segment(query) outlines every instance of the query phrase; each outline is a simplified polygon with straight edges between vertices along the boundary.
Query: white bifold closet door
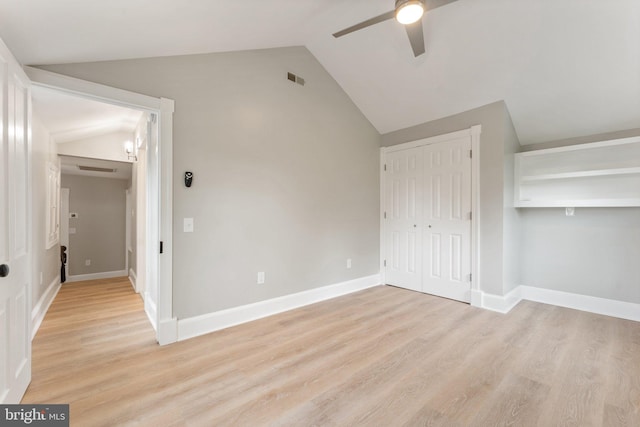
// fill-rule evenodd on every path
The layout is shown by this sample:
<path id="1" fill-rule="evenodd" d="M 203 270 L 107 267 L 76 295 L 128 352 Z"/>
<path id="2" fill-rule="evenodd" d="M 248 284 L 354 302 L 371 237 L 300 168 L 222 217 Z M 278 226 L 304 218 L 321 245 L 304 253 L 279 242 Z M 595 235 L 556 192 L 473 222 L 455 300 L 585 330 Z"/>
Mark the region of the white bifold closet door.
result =
<path id="1" fill-rule="evenodd" d="M 386 278 L 388 283 L 418 291 L 422 291 L 422 234 L 421 230 L 423 201 L 423 156 L 421 147 L 388 153 L 387 160 L 386 193 L 386 227 L 387 237 Z"/>
<path id="2" fill-rule="evenodd" d="M 386 234 L 386 280 L 389 284 L 466 302 L 470 302 L 471 259 L 471 137 L 464 138 L 387 153 L 385 226 Z"/>

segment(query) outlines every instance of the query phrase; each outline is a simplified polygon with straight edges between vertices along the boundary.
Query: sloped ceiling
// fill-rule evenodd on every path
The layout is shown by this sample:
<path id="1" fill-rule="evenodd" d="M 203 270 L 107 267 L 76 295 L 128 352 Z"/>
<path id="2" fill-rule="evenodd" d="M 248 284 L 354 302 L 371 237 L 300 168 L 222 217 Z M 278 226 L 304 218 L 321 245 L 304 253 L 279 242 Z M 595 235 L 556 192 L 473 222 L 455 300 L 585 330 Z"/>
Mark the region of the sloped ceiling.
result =
<path id="1" fill-rule="evenodd" d="M 28 1 L 0 0 L 0 36 L 23 64 L 49 64 L 305 45 L 332 75 L 381 134 L 454 114 L 499 100 L 505 100 L 522 144 L 526 144 L 640 127 L 640 1 L 631 0 L 461 0 L 428 13 L 424 23 L 427 53 L 414 59 L 403 28 L 392 20 L 335 40 L 330 33 L 392 9 L 394 0 L 270 0 L 236 1 L 112 0 L 108 2 L 93 0 L 32 0 Z"/>

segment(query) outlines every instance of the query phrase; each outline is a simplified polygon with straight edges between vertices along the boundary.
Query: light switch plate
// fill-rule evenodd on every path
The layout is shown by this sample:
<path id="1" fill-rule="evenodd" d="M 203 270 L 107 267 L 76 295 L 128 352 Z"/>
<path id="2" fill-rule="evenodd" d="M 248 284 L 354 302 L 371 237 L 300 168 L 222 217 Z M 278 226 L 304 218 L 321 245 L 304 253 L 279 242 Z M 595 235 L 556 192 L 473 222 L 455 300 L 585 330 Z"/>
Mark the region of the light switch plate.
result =
<path id="1" fill-rule="evenodd" d="M 76 228 L 74 227 L 70 227 L 69 230 L 69 234 L 76 234 Z"/>
<path id="2" fill-rule="evenodd" d="M 185 233 L 194 231 L 194 222 L 193 218 L 184 218 L 183 230 Z"/>

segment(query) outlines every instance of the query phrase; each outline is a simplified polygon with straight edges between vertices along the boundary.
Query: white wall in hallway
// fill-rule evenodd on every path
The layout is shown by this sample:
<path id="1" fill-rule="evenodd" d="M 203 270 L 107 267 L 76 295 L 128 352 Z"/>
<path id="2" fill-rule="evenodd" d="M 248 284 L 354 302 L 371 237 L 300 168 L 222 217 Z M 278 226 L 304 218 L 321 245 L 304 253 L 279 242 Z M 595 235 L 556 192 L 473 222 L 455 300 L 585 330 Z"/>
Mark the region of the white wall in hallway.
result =
<path id="1" fill-rule="evenodd" d="M 32 192 L 31 196 L 32 204 L 33 227 L 32 232 L 33 264 L 32 274 L 33 276 L 32 305 L 35 306 L 51 284 L 56 281 L 60 273 L 60 254 L 59 244 L 55 245 L 49 249 L 46 249 L 47 193 L 47 166 L 49 162 L 57 163 L 56 145 L 51 139 L 48 131 L 34 113 L 32 123 Z"/>

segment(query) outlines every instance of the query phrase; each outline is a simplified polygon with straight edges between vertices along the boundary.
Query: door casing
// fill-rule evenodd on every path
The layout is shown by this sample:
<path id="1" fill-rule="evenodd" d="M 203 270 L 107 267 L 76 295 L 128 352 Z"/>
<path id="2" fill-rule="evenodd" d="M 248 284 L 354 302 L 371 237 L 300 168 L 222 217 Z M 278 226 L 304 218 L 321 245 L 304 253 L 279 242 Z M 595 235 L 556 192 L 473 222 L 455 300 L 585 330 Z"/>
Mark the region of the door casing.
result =
<path id="1" fill-rule="evenodd" d="M 154 183 L 153 188 L 157 190 L 157 195 L 147 211 L 148 230 L 147 237 L 147 274 L 147 278 L 155 277 L 157 284 L 157 305 L 153 313 L 147 312 L 156 330 L 157 341 L 162 345 L 177 342 L 177 319 L 173 316 L 172 247 L 172 187 L 173 163 L 172 158 L 173 150 L 172 146 L 174 101 L 166 98 L 156 98 L 71 77 L 32 67 L 25 66 L 24 70 L 34 86 L 39 86 L 98 101 L 115 105 L 142 110 L 156 116 L 158 121 L 158 168 L 155 174 L 148 170 L 147 184 Z M 162 242 L 162 254 L 160 254 L 160 242 Z"/>

